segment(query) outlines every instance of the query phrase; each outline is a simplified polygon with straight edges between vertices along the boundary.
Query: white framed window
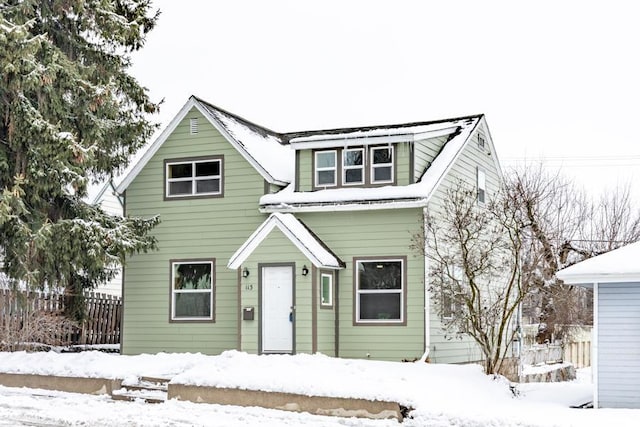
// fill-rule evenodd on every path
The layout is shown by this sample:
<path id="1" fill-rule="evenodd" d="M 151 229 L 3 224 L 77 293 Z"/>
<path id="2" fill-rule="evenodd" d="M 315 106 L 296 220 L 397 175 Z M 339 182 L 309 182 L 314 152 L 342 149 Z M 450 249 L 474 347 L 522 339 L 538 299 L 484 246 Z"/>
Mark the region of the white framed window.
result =
<path id="1" fill-rule="evenodd" d="M 394 164 L 393 166 L 394 151 L 393 146 L 380 147 L 371 147 L 371 184 L 386 183 L 392 183 L 394 180 Z"/>
<path id="2" fill-rule="evenodd" d="M 443 319 L 453 319 L 461 309 L 460 304 L 460 293 L 465 281 L 465 276 L 462 267 L 455 266 L 453 269 L 453 276 L 447 279 L 448 284 L 443 284 L 442 291 L 442 296 L 441 300 L 442 306 L 441 314 Z"/>
<path id="3" fill-rule="evenodd" d="M 364 183 L 364 148 L 353 148 L 351 149 L 344 149 L 342 153 L 343 164 L 342 170 L 343 168 L 342 177 L 343 185 L 355 185 Z"/>
<path id="4" fill-rule="evenodd" d="M 354 259 L 356 308 L 355 323 L 403 324 L 405 320 L 405 270 L 406 258 L 396 258 L 362 259 Z"/>
<path id="5" fill-rule="evenodd" d="M 327 151 L 319 151 L 315 152 L 315 187 L 322 187 L 337 186 L 337 164 L 336 160 L 337 154 L 337 150 L 331 150 Z"/>
<path id="6" fill-rule="evenodd" d="M 165 198 L 171 198 L 195 196 L 221 196 L 223 192 L 222 174 L 223 166 L 223 161 L 222 157 L 212 157 L 212 158 L 189 160 L 170 160 L 165 162 L 166 183 Z"/>
<path id="7" fill-rule="evenodd" d="M 478 147 L 482 150 L 486 149 L 485 148 L 485 140 L 483 136 L 479 134 L 478 135 L 477 139 L 478 143 Z"/>
<path id="8" fill-rule="evenodd" d="M 210 321 L 214 319 L 214 292 L 215 258 L 206 260 L 181 260 L 171 261 L 171 321 Z"/>
<path id="9" fill-rule="evenodd" d="M 481 168 L 477 168 L 477 199 L 479 204 L 484 204 L 486 197 L 486 176 L 485 172 Z"/>
<path id="10" fill-rule="evenodd" d="M 320 305 L 325 308 L 333 306 L 333 274 L 329 273 L 321 273 L 320 278 Z"/>

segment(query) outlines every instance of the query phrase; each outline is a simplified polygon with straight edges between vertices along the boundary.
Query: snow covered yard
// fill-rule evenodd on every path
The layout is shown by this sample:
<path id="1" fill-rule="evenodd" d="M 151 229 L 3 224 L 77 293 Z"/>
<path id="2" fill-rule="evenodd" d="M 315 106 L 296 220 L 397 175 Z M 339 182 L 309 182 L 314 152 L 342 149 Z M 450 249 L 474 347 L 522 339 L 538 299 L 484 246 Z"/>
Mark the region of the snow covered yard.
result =
<path id="1" fill-rule="evenodd" d="M 257 356 L 230 350 L 219 356 L 206 356 L 199 354 L 169 354 L 124 356 L 94 352 L 64 354 L 52 353 L 0 353 L 0 371 L 11 373 L 118 378 L 126 379 L 141 376 L 171 376 L 174 383 L 278 391 L 311 395 L 393 400 L 413 408 L 412 417 L 402 422 L 406 426 L 565 426 L 637 425 L 638 410 L 618 410 L 570 409 L 570 404 L 583 403 L 592 391 L 588 376 L 575 382 L 545 384 L 533 383 L 519 385 L 520 397 L 513 397 L 508 382 L 486 377 L 478 366 L 439 365 L 419 363 L 402 363 L 330 358 L 322 355 L 270 356 Z M 105 425 L 174 426 L 191 425 L 214 426 L 286 426 L 291 425 L 320 426 L 387 426 L 398 425 L 397 421 L 333 418 L 255 408 L 246 408 L 171 401 L 157 405 L 112 401 L 107 397 L 0 387 L 0 425 L 20 425 L 17 420 L 26 420 L 28 425 Z"/>

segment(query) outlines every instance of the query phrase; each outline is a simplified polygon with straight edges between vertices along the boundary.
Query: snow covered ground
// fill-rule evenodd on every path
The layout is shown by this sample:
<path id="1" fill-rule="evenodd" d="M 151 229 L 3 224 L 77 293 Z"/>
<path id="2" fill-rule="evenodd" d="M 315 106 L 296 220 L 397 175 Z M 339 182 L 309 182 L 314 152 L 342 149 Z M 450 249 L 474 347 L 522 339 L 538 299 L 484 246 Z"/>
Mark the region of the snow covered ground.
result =
<path id="1" fill-rule="evenodd" d="M 570 405 L 587 401 L 592 396 L 589 371 L 581 371 L 578 381 L 563 383 L 518 385 L 519 397 L 513 397 L 507 381 L 486 377 L 478 366 L 441 365 L 337 359 L 320 355 L 272 356 L 256 356 L 230 350 L 219 356 L 206 356 L 199 354 L 168 354 L 128 356 L 91 352 L 70 354 L 46 353 L 0 353 L 0 371 L 59 375 L 116 378 L 125 379 L 140 376 L 172 376 L 174 383 L 209 385 L 331 396 L 388 399 L 413 407 L 412 418 L 402 422 L 406 427 L 429 426 L 637 426 L 640 410 L 570 409 Z M 92 396 L 68 393 L 0 387 L 0 426 L 4 425 L 181 426 L 367 426 L 398 426 L 397 421 L 333 418 L 263 409 L 213 405 L 174 401 L 153 405 L 136 402 L 114 402 L 107 396 Z"/>

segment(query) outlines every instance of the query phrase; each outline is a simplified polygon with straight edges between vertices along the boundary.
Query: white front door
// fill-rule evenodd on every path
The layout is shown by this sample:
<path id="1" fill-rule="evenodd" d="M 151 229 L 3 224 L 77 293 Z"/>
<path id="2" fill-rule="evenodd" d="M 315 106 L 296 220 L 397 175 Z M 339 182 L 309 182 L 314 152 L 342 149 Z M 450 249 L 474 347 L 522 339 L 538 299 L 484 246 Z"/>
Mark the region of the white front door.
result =
<path id="1" fill-rule="evenodd" d="M 276 267 L 262 267 L 262 353 L 293 353 L 293 283 L 292 268 L 288 266 L 280 266 Z"/>

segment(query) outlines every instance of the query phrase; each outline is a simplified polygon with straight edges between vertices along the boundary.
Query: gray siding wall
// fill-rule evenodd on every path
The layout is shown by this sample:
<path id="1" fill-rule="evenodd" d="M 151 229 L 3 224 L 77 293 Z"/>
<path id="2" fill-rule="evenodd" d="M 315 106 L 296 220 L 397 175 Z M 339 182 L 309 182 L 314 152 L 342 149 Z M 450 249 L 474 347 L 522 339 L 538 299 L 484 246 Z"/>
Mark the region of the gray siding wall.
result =
<path id="1" fill-rule="evenodd" d="M 449 136 L 442 136 L 442 137 L 416 141 L 414 148 L 414 159 L 413 182 L 417 182 L 442 148 L 444 144 L 447 140 Z"/>
<path id="2" fill-rule="evenodd" d="M 620 408 L 640 408 L 640 283 L 611 283 L 599 285 L 598 297 L 597 336 L 598 349 L 597 353 L 598 375 L 597 382 L 599 407 Z"/>
<path id="3" fill-rule="evenodd" d="M 495 153 L 491 153 L 487 144 L 484 149 L 478 146 L 478 134 L 485 135 L 486 131 L 481 123 L 471 136 L 462 153 L 443 180 L 430 201 L 428 208 L 433 215 L 447 215 L 442 206 L 448 189 L 454 187 L 460 178 L 473 187 L 477 185 L 477 171 L 479 167 L 486 172 L 486 201 L 490 200 L 499 190 L 501 183 L 500 173 L 494 161 Z M 452 338 L 452 333 L 445 331 L 432 295 L 430 319 L 430 350 L 429 357 L 432 362 L 439 363 L 462 363 L 481 360 L 483 356 L 478 346 L 472 338 L 465 336 L 458 338 Z"/>

